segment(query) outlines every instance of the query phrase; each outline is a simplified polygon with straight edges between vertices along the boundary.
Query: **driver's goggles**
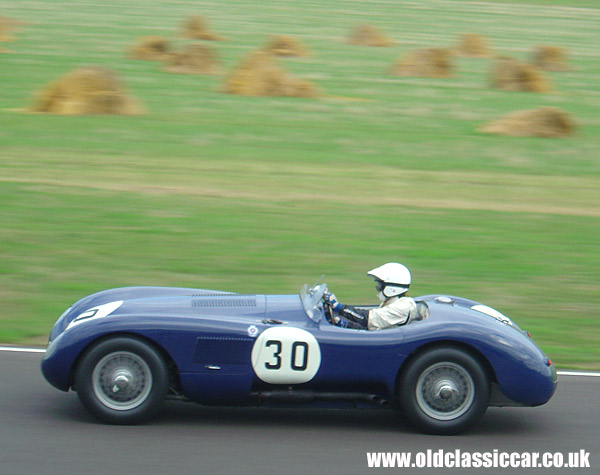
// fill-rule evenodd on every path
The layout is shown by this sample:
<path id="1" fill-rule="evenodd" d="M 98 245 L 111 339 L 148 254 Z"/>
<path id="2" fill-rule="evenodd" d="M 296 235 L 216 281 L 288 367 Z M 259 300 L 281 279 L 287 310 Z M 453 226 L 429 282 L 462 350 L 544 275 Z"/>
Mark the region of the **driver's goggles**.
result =
<path id="1" fill-rule="evenodd" d="M 379 280 L 375 280 L 375 285 L 376 289 L 378 292 L 382 291 L 385 285 L 383 281 Z"/>

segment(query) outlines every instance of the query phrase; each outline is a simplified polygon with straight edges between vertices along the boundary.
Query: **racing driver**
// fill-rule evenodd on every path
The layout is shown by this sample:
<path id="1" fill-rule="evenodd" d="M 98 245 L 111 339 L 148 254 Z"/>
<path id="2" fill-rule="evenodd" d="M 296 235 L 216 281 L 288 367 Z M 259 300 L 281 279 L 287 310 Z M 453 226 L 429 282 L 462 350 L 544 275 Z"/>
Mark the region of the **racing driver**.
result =
<path id="1" fill-rule="evenodd" d="M 415 301 L 407 295 L 411 281 L 411 274 L 407 267 L 398 263 L 387 263 L 368 272 L 368 276 L 374 279 L 378 297 L 381 302 L 379 307 L 372 310 L 341 304 L 333 293 L 326 291 L 323 297 L 324 302 L 330 305 L 333 312 L 333 324 L 347 328 L 375 330 L 384 329 L 405 324 L 411 319 L 417 317 L 417 307 Z"/>

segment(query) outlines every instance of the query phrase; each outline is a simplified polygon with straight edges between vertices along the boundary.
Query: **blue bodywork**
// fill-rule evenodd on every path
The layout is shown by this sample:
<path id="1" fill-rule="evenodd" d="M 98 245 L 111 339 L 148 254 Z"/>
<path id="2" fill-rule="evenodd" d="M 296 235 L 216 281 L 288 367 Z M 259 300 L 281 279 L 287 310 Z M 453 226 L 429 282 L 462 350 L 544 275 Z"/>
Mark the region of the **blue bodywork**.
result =
<path id="1" fill-rule="evenodd" d="M 492 405 L 542 405 L 551 398 L 556 388 L 556 372 L 550 361 L 531 339 L 513 323 L 473 309 L 477 302 L 455 297 L 432 295 L 415 298 L 427 305 L 427 318 L 387 330 L 371 331 L 340 328 L 327 322 L 320 304 L 315 305 L 315 313 L 309 319 L 301 295 L 245 295 L 194 289 L 154 287 L 130 287 L 110 290 L 91 295 L 77 302 L 62 315 L 53 327 L 42 368 L 45 378 L 58 389 L 68 391 L 73 385 L 74 372 L 79 358 L 88 347 L 101 339 L 117 335 L 135 336 L 146 341 L 162 354 L 173 372 L 173 393 L 183 398 L 205 404 L 235 405 L 300 403 L 341 406 L 346 404 L 392 406 L 396 403 L 398 380 L 407 362 L 419 352 L 437 345 L 454 345 L 469 352 L 480 361 L 495 389 Z M 270 352 L 265 363 L 259 363 L 259 348 L 253 353 L 261 334 L 274 328 L 285 328 L 284 333 L 304 335 L 307 342 L 293 343 L 291 356 L 281 351 L 281 343 L 272 339 L 260 343 Z M 281 364 L 290 366 L 281 381 L 274 383 L 256 375 L 258 364 L 280 371 Z M 299 383 L 286 379 L 288 374 L 294 377 L 310 371 L 315 357 L 315 344 L 320 354 L 314 375 Z M 109 314 L 104 316 L 92 309 L 113 303 Z"/>

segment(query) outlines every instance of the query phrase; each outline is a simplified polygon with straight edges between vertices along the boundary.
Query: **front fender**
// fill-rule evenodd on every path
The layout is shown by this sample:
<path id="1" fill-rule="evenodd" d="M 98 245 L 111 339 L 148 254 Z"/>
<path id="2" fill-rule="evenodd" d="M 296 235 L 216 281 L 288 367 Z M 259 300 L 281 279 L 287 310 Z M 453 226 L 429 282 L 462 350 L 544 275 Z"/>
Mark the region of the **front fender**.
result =
<path id="1" fill-rule="evenodd" d="M 71 374 L 74 364 L 81 353 L 94 338 L 86 340 L 77 340 L 72 338 L 72 333 L 68 331 L 62 333 L 49 344 L 41 364 L 42 373 L 46 380 L 53 386 L 62 391 L 68 391 L 71 385 Z"/>

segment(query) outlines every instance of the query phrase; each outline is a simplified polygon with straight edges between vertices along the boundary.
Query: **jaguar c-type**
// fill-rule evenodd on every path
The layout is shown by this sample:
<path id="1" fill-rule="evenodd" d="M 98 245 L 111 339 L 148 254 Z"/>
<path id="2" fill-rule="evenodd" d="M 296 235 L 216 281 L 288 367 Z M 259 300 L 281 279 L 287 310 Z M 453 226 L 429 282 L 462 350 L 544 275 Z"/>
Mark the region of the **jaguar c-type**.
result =
<path id="1" fill-rule="evenodd" d="M 108 290 L 85 297 L 66 310 L 53 327 L 42 365 L 43 376 L 60 391 L 75 390 L 83 405 L 101 421 L 114 424 L 136 424 L 150 419 L 167 398 L 195 402 L 205 405 L 303 407 L 308 408 L 377 408 L 401 411 L 413 426 L 428 433 L 453 434 L 473 426 L 484 414 L 488 406 L 538 406 L 549 401 L 557 385 L 555 366 L 527 334 L 501 312 L 472 300 L 446 295 L 429 295 L 415 298 L 419 314 L 404 325 L 377 331 L 343 328 L 332 324 L 330 308 L 322 299 L 327 284 L 314 284 L 293 295 L 250 295 L 208 290 L 156 287 L 133 287 Z"/>

